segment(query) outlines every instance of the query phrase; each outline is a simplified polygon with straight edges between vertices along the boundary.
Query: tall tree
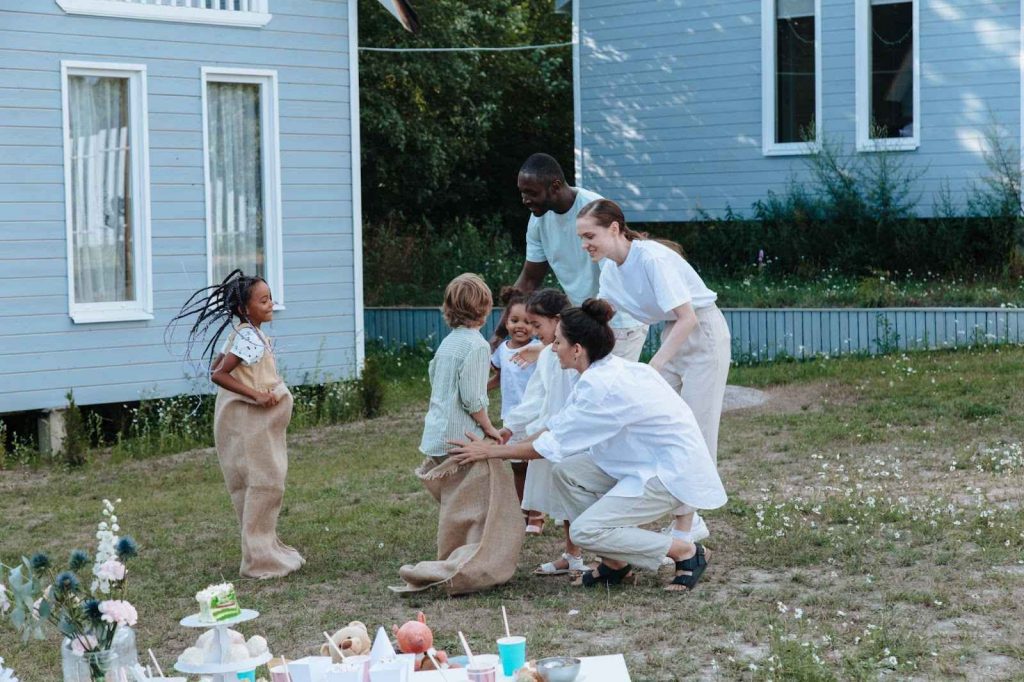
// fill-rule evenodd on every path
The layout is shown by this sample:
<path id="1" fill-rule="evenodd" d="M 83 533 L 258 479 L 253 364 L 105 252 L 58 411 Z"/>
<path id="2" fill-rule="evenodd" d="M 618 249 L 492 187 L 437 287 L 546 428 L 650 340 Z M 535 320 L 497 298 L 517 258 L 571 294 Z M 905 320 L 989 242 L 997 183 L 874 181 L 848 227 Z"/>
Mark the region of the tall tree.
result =
<path id="1" fill-rule="evenodd" d="M 496 214 L 516 236 L 522 233 L 527 218 L 515 189 L 516 170 L 528 154 L 538 150 L 554 154 L 571 170 L 572 124 L 571 50 L 567 47 L 515 52 L 360 53 L 362 158 L 364 219 L 370 224 L 397 218 L 443 226 L 454 218 L 492 220 Z M 411 36 L 373 0 L 360 0 L 360 45 L 380 47 L 430 47 L 509 46 L 565 42 L 571 38 L 570 18 L 554 13 L 552 0 L 437 0 L 415 4 L 422 30 Z"/>

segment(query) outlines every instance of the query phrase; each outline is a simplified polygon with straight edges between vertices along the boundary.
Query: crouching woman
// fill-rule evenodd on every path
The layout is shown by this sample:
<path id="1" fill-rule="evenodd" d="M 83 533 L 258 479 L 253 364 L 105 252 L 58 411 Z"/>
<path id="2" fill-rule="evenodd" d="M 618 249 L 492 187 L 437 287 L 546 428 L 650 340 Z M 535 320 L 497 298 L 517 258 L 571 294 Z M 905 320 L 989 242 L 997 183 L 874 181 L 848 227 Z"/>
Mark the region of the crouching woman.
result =
<path id="1" fill-rule="evenodd" d="M 708 562 L 702 545 L 638 527 L 656 521 L 682 505 L 690 510 L 719 508 L 728 498 L 691 409 L 652 367 L 611 356 L 616 338 L 608 323 L 615 312 L 607 302 L 589 298 L 581 307 L 563 310 L 552 347 L 563 369 L 575 369 L 581 376 L 568 403 L 548 424 L 547 429 L 522 442 L 505 445 L 485 442 L 467 433 L 467 441 L 453 442 L 452 456 L 463 463 L 487 459 L 546 459 L 553 463 L 553 493 L 570 515 L 570 537 L 577 546 L 600 556 L 604 560 L 591 571 L 583 574 L 579 583 L 588 587 L 621 583 L 633 567 L 656 571 L 665 555 L 675 560 L 676 573 L 666 590 L 683 591 L 694 589 Z"/>

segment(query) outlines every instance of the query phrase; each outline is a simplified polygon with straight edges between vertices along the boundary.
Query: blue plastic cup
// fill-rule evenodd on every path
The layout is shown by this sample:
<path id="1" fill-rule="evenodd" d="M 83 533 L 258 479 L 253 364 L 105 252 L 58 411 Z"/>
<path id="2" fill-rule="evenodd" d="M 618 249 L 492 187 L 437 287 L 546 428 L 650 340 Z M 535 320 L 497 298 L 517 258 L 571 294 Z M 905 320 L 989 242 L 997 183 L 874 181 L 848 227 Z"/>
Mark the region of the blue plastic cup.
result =
<path id="1" fill-rule="evenodd" d="M 256 672 L 254 668 L 252 671 L 237 672 L 237 680 L 240 682 L 256 682 Z"/>
<path id="2" fill-rule="evenodd" d="M 525 637 L 519 636 L 502 637 L 497 640 L 498 648 L 503 670 L 503 674 L 507 677 L 513 676 L 517 670 L 525 665 L 526 661 L 526 641 Z"/>

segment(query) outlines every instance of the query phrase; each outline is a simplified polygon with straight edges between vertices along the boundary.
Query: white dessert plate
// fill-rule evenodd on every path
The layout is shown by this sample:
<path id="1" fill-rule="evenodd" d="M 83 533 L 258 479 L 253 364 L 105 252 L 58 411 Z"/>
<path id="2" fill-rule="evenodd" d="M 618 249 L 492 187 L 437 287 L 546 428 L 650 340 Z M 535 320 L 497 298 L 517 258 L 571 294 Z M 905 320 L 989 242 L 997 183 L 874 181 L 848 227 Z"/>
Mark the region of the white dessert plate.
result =
<path id="1" fill-rule="evenodd" d="M 180 621 L 180 625 L 191 628 L 207 628 L 232 625 L 253 620 L 259 616 L 259 612 L 251 609 L 242 609 L 240 615 L 226 620 L 211 622 L 202 619 L 200 614 L 195 614 L 188 616 Z"/>
<path id="2" fill-rule="evenodd" d="M 191 665 L 175 663 L 175 669 L 181 672 L 189 674 L 220 674 L 247 671 L 252 670 L 265 663 L 271 660 L 272 655 L 268 652 L 260 656 L 244 660 L 227 663 L 216 663 Z"/>

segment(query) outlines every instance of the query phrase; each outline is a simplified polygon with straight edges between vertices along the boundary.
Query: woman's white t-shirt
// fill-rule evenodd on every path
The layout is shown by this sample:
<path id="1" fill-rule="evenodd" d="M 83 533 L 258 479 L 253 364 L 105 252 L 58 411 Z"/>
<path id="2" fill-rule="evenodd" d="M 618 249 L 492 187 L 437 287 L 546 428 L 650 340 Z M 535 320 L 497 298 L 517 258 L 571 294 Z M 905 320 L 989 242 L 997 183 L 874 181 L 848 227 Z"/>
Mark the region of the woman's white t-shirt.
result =
<path id="1" fill-rule="evenodd" d="M 528 383 L 536 368 L 536 362 L 521 367 L 512 361 L 512 357 L 521 351 L 529 347 L 540 345 L 540 341 L 534 340 L 519 348 L 511 348 L 507 339 L 497 347 L 491 357 L 491 365 L 500 371 L 501 409 L 501 417 L 504 422 L 509 413 L 522 401 Z"/>
<path id="2" fill-rule="evenodd" d="M 677 253 L 663 244 L 650 240 L 633 240 L 626 260 L 620 265 L 609 259 L 602 260 L 599 297 L 612 303 L 616 309 L 624 311 L 644 324 L 652 324 L 664 321 L 674 321 L 676 317 L 672 310 L 689 302 L 695 310 L 710 306 L 717 300 L 717 294 L 708 288 L 692 266 Z"/>

